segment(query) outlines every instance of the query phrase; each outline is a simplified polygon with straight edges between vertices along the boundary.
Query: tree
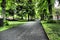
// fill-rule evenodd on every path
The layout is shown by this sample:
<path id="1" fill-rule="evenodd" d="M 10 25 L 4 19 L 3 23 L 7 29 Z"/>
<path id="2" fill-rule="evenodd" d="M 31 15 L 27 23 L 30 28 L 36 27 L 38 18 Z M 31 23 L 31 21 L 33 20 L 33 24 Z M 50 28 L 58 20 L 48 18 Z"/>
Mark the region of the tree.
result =
<path id="1" fill-rule="evenodd" d="M 35 14 L 34 5 L 32 0 L 28 0 L 27 6 L 28 5 L 27 9 L 28 15 L 28 21 L 31 20 L 33 20 L 33 16 L 35 19 Z"/>
<path id="2" fill-rule="evenodd" d="M 45 20 L 47 15 L 46 10 L 47 9 L 43 9 L 41 15 L 40 13 L 41 19 L 41 20 Z"/>
<path id="3" fill-rule="evenodd" d="M 50 21 L 53 17 L 52 16 L 52 5 L 51 0 L 47 0 L 48 4 L 48 7 L 50 15 L 48 19 L 50 19 Z"/>
<path id="4" fill-rule="evenodd" d="M 6 4 L 6 0 L 2 0 L 1 6 L 2 8 L 2 12 L 3 18 L 4 26 L 7 22 L 6 19 L 6 15 L 5 11 L 7 10 L 5 10 Z"/>
<path id="5" fill-rule="evenodd" d="M 46 0 L 39 0 L 35 2 L 35 13 L 36 13 L 36 17 L 39 17 L 39 19 L 42 19 L 43 20 L 44 19 L 44 16 L 48 16 L 44 14 L 47 14 L 47 11 L 48 11 L 48 5 L 47 5 L 47 1 Z M 44 11 L 45 10 L 45 11 Z M 43 19 L 42 19 L 43 18 Z"/>
<path id="6" fill-rule="evenodd" d="M 60 5 L 60 0 L 58 0 L 59 2 Z"/>
<path id="7" fill-rule="evenodd" d="M 14 19 L 14 10 L 10 9 L 8 10 L 9 14 L 9 15 L 13 16 L 13 21 Z"/>

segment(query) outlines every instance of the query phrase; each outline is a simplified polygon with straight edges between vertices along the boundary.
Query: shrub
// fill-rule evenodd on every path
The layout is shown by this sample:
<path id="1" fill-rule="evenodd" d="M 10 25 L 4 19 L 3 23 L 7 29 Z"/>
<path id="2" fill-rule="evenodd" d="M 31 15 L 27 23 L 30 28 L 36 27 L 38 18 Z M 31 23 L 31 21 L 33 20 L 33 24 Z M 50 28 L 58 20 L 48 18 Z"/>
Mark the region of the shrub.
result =
<path id="1" fill-rule="evenodd" d="M 57 21 L 55 20 L 48 20 L 47 23 L 57 23 Z"/>

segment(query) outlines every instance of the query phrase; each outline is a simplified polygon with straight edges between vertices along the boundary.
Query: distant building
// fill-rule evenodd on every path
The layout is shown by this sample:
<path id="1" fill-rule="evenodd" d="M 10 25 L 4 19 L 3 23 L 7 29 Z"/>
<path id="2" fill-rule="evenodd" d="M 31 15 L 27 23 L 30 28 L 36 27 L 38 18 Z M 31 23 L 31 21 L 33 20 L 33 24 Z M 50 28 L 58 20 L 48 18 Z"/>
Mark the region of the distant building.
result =
<path id="1" fill-rule="evenodd" d="M 60 5 L 58 0 L 55 0 L 54 7 L 56 11 L 54 15 L 53 16 L 53 20 L 60 20 Z"/>

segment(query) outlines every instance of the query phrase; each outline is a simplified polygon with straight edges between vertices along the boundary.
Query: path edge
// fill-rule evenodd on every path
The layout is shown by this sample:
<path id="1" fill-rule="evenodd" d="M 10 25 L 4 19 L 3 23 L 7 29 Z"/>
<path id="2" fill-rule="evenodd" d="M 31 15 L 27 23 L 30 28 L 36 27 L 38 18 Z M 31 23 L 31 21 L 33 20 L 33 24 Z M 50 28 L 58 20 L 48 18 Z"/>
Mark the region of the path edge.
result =
<path id="1" fill-rule="evenodd" d="M 43 27 L 42 23 L 40 23 L 44 32 L 47 37 L 47 40 L 49 40 L 49 38 L 44 28 Z"/>

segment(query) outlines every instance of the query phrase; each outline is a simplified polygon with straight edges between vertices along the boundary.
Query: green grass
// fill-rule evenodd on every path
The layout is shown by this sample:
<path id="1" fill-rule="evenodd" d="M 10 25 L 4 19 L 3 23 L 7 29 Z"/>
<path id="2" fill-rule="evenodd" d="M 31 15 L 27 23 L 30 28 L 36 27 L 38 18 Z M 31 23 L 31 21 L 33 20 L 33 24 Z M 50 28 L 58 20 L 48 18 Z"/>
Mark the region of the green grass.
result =
<path id="1" fill-rule="evenodd" d="M 22 24 L 26 23 L 27 22 L 23 22 L 15 21 L 8 21 L 9 25 L 10 26 L 6 26 L 0 27 L 0 31 L 2 31 L 15 27 Z"/>
<path id="2" fill-rule="evenodd" d="M 42 22 L 42 24 L 50 40 L 60 40 L 60 24 L 54 23 L 48 23 Z"/>

